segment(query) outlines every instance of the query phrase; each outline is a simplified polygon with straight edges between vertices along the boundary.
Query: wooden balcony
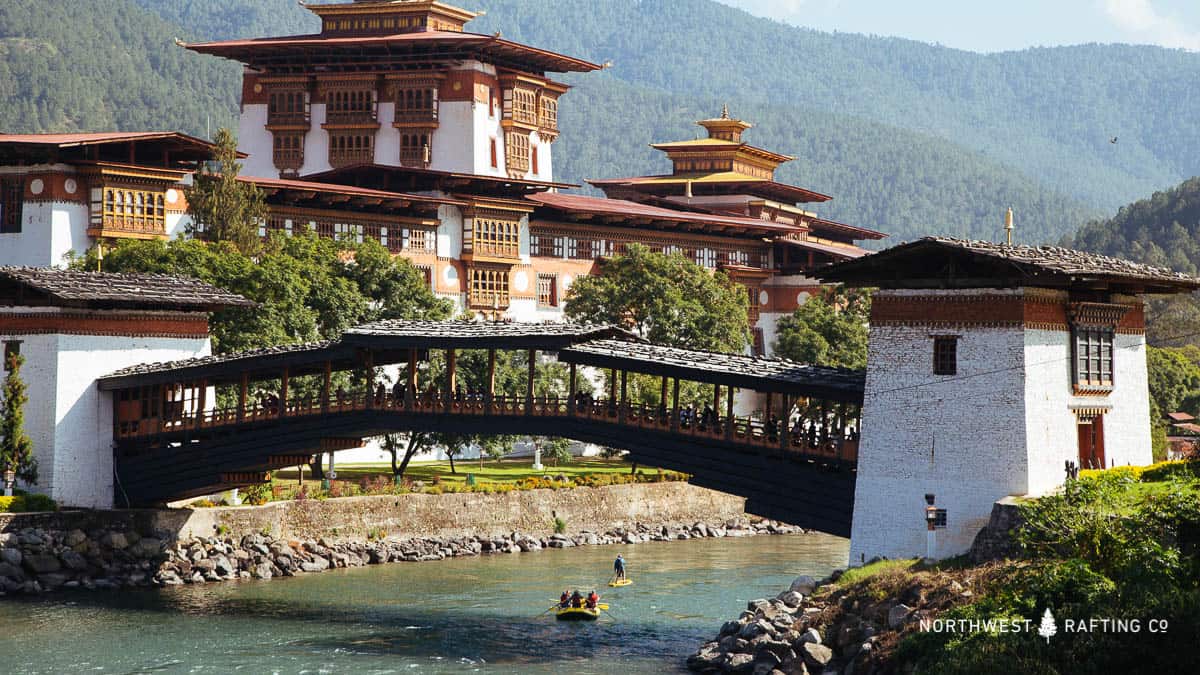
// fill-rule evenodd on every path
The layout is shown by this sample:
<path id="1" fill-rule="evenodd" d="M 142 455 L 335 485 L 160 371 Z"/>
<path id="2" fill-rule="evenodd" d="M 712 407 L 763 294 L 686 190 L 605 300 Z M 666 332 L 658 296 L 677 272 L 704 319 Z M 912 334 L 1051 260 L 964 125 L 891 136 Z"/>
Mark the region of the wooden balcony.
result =
<path id="1" fill-rule="evenodd" d="M 339 149 L 331 149 L 329 155 L 329 162 L 332 167 L 337 168 L 362 164 L 368 164 L 374 162 L 374 147 L 369 148 Z"/>
<path id="2" fill-rule="evenodd" d="M 436 107 L 424 109 L 400 109 L 396 111 L 393 123 L 393 127 L 402 128 L 414 127 L 425 128 L 436 128 L 439 122 L 438 117 L 438 109 Z"/>
<path id="3" fill-rule="evenodd" d="M 269 112 L 266 128 L 270 130 L 293 130 L 308 129 L 311 125 L 311 119 L 309 113 L 302 111 L 293 111 L 289 112 Z"/>
<path id="4" fill-rule="evenodd" d="M 92 221 L 87 230 L 87 236 L 94 238 L 164 239 L 167 237 L 165 219 L 154 217 L 150 218 L 130 216 L 126 217 L 110 216 L 104 216 L 99 223 Z"/>
<path id="5" fill-rule="evenodd" d="M 326 119 L 322 127 L 327 128 L 335 127 L 342 128 L 352 127 L 355 128 L 377 128 L 379 124 L 377 117 L 374 111 L 330 111 L 326 113 Z"/>

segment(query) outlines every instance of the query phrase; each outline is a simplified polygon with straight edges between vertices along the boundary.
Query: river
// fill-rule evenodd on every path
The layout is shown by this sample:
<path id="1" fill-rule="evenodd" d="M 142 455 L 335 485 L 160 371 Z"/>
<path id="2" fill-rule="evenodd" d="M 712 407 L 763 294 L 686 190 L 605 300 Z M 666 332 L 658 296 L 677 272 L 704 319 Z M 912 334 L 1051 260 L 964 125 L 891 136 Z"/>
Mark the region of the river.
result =
<path id="1" fill-rule="evenodd" d="M 849 543 L 844 539 L 814 534 L 692 540 L 631 546 L 602 546 L 364 567 L 268 581 L 248 581 L 117 592 L 74 592 L 0 601 L 0 670 L 9 673 L 466 673 L 650 673 L 683 671 L 683 660 L 754 598 L 777 595 L 798 574 L 821 577 L 845 563 Z M 556 622 L 550 614 L 538 615 L 566 587 L 600 591 L 611 613 L 595 623 Z M 633 585 L 615 590 L 603 586 L 617 552 L 625 554 Z"/>

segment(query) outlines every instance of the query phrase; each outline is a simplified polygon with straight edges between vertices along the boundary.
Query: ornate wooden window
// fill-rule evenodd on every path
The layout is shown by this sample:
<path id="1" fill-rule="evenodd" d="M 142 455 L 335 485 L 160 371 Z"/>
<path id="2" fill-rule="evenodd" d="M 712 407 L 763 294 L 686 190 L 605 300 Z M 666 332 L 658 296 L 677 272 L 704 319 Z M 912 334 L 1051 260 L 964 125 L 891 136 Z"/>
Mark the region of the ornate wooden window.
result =
<path id="1" fill-rule="evenodd" d="M 281 89 L 270 92 L 268 99 L 268 126 L 279 125 L 310 125 L 310 93 L 304 89 Z"/>
<path id="2" fill-rule="evenodd" d="M 336 168 L 359 164 L 367 164 L 374 161 L 374 133 L 366 133 L 359 131 L 350 131 L 348 132 L 330 132 L 329 139 L 329 159 L 330 165 Z"/>
<path id="3" fill-rule="evenodd" d="M 432 87 L 398 87 L 394 90 L 395 112 L 395 124 L 412 124 L 437 123 L 438 117 L 437 90 Z"/>
<path id="4" fill-rule="evenodd" d="M 416 265 L 417 270 L 423 277 L 426 287 L 431 290 L 435 290 L 433 282 L 433 267 L 429 265 Z"/>
<path id="5" fill-rule="evenodd" d="M 470 306 L 478 308 L 507 308 L 509 304 L 509 278 L 507 269 L 480 267 L 472 267 L 469 271 L 468 299 Z"/>
<path id="6" fill-rule="evenodd" d="M 355 88 L 351 89 L 330 89 L 325 92 L 326 110 L 325 124 L 370 124 L 376 122 L 378 103 L 376 90 L 372 88 Z"/>
<path id="7" fill-rule="evenodd" d="M 423 229 L 411 228 L 406 230 L 406 239 L 403 246 L 404 249 L 411 252 L 421 252 L 430 253 L 436 251 L 436 231 L 429 229 Z"/>
<path id="8" fill-rule="evenodd" d="M 135 188 L 124 188 L 104 185 L 100 206 L 100 222 L 96 224 L 94 216 L 91 230 L 142 235 L 165 236 L 165 191 L 157 191 Z"/>
<path id="9" fill-rule="evenodd" d="M 22 228 L 24 193 L 24 182 L 22 178 L 16 177 L 0 178 L 0 233 L 20 233 Z"/>
<path id="10" fill-rule="evenodd" d="M 569 258 L 583 260 L 590 260 L 596 258 L 595 249 L 595 241 L 588 239 L 575 238 L 572 245 Z"/>
<path id="11" fill-rule="evenodd" d="M 489 139 L 490 151 L 490 164 L 492 168 L 498 168 L 498 160 L 497 143 L 495 138 Z"/>
<path id="12" fill-rule="evenodd" d="M 538 126 L 538 117 L 537 92 L 521 88 L 514 88 L 511 92 L 511 120 L 533 126 Z"/>
<path id="13" fill-rule="evenodd" d="M 527 134 L 519 132 L 507 132 L 505 140 L 505 148 L 506 170 L 510 177 L 521 177 L 530 170 L 530 139 Z"/>
<path id="14" fill-rule="evenodd" d="M 539 149 L 537 145 L 531 145 L 531 152 L 530 156 L 532 173 L 537 174 L 539 173 L 539 161 L 538 163 L 539 155 Z"/>
<path id="15" fill-rule="evenodd" d="M 539 123 L 539 129 L 545 131 L 556 132 L 558 129 L 558 123 L 557 100 L 544 96 L 540 98 Z"/>
<path id="16" fill-rule="evenodd" d="M 399 160 L 402 165 L 407 166 L 427 167 L 431 161 L 431 135 L 427 133 L 400 133 L 400 141 Z"/>
<path id="17" fill-rule="evenodd" d="M 531 235 L 530 241 L 531 255 L 537 257 L 550 257 L 559 258 L 563 257 L 564 252 L 565 238 L 547 234 Z"/>
<path id="18" fill-rule="evenodd" d="M 937 375 L 957 375 L 957 350 L 958 336 L 938 336 L 934 338 L 933 351 L 933 372 Z"/>
<path id="19" fill-rule="evenodd" d="M 285 172 L 298 172 L 303 165 L 305 133 L 301 132 L 290 133 L 286 132 L 275 132 L 273 136 L 273 159 L 275 167 Z"/>
<path id="20" fill-rule="evenodd" d="M 1114 383 L 1114 348 L 1115 332 L 1112 327 L 1098 326 L 1082 326 L 1078 325 L 1073 327 L 1073 382 L 1077 387 L 1096 388 L 1111 388 Z"/>
<path id="21" fill-rule="evenodd" d="M 557 306 L 558 302 L 557 295 L 557 280 L 555 275 L 538 274 L 537 279 L 537 305 L 545 307 L 550 307 Z"/>
<path id="22" fill-rule="evenodd" d="M 476 216 L 474 220 L 471 247 L 472 252 L 476 254 L 514 258 L 519 257 L 520 227 L 520 221 L 489 217 Z"/>

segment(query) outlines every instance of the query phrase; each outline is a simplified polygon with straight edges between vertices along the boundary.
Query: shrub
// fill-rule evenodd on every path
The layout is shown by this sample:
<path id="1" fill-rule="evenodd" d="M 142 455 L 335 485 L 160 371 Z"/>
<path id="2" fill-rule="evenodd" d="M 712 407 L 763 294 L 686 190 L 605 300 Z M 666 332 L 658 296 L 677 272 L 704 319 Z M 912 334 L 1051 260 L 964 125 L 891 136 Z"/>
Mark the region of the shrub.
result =
<path id="1" fill-rule="evenodd" d="M 435 485 L 425 488 L 424 493 L 432 495 L 439 495 L 443 493 L 442 487 L 438 485 Z"/>
<path id="2" fill-rule="evenodd" d="M 370 540 L 381 540 L 387 537 L 386 532 L 380 527 L 373 527 L 368 530 L 367 537 Z"/>
<path id="3" fill-rule="evenodd" d="M 202 499 L 191 503 L 190 506 L 194 508 L 210 508 L 216 506 L 214 502 L 208 499 Z"/>
<path id="4" fill-rule="evenodd" d="M 294 496 L 294 500 L 299 501 L 304 501 L 309 498 L 306 485 L 302 485 L 299 489 Z"/>
<path id="5" fill-rule="evenodd" d="M 217 535 L 221 537 L 228 535 L 231 532 L 230 527 L 223 523 L 215 525 L 215 530 Z"/>
<path id="6" fill-rule="evenodd" d="M 8 512 L 9 513 L 51 511 L 57 511 L 57 504 L 47 496 L 39 494 L 18 494 L 14 493 L 13 497 L 0 497 L 0 513 Z"/>
<path id="7" fill-rule="evenodd" d="M 251 505 L 258 506 L 270 502 L 273 496 L 278 497 L 280 486 L 275 486 L 270 483 L 263 483 L 247 487 L 242 492 L 243 502 Z"/>
<path id="8" fill-rule="evenodd" d="M 553 524 L 554 532 L 557 534 L 564 534 L 567 529 L 567 524 L 565 520 L 560 517 L 556 516 L 554 519 Z"/>

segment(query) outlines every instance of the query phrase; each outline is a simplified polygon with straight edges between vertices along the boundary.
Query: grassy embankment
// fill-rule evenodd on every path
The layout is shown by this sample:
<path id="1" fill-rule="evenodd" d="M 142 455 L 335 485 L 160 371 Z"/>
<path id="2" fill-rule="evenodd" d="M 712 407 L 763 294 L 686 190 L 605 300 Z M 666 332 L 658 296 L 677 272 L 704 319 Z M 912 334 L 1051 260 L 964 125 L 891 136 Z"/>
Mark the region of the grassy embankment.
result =
<path id="1" fill-rule="evenodd" d="M 389 464 L 349 464 L 336 466 L 337 479 L 332 481 L 327 489 L 306 470 L 303 482 L 296 467 L 274 472 L 270 483 L 245 489 L 243 494 L 247 502 L 254 504 L 293 499 L 321 499 L 354 496 L 417 493 L 436 494 L 462 492 L 493 493 L 532 489 L 564 489 L 622 484 L 688 480 L 686 475 L 651 467 L 640 467 L 632 473 L 630 464 L 617 459 L 585 458 L 555 467 L 548 466 L 541 470 L 533 470 L 528 459 L 492 461 L 456 461 L 456 473 L 451 473 L 449 461 L 410 463 L 401 484 L 395 484 Z M 203 500 L 191 506 L 213 506 L 212 502 Z M 468 475 L 472 476 L 473 485 L 468 483 Z"/>
<path id="2" fill-rule="evenodd" d="M 817 593 L 829 599 L 830 625 L 849 612 L 887 627 L 887 611 L 899 601 L 921 610 L 918 615 L 930 618 L 977 620 L 1002 619 L 1029 620 L 1030 632 L 977 631 L 964 633 L 921 631 L 919 620 L 911 620 L 898 631 L 881 631 L 876 653 L 887 665 L 883 672 L 960 673 L 1039 673 L 1194 672 L 1200 662 L 1200 462 L 1168 462 L 1144 469 L 1126 468 L 1085 473 L 1060 493 L 1021 504 L 1026 523 L 1016 535 L 1022 551 L 1020 559 L 972 565 L 959 558 L 928 566 L 915 561 L 885 561 L 848 571 Z M 1056 632 L 1048 639 L 1037 634 L 1047 608 L 1054 615 Z M 1088 624 L 1088 631 L 1079 630 L 1083 620 L 1123 620 L 1123 626 Z"/>

